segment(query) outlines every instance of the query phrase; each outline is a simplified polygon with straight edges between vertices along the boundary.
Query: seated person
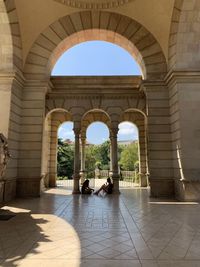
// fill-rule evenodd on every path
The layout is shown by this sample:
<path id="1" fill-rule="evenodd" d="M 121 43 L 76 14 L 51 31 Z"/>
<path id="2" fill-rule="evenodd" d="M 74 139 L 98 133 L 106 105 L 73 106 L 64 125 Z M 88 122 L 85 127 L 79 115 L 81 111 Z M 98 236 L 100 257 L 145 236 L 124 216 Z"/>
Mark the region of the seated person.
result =
<path id="1" fill-rule="evenodd" d="M 107 177 L 107 182 L 101 186 L 99 190 L 97 190 L 94 194 L 98 195 L 101 191 L 103 191 L 108 194 L 112 194 L 113 188 L 113 184 L 110 177 L 108 179 Z"/>
<path id="2" fill-rule="evenodd" d="M 91 188 L 89 186 L 89 180 L 87 180 L 89 179 L 85 180 L 82 186 L 81 190 L 81 194 L 90 194 L 95 190 Z"/>

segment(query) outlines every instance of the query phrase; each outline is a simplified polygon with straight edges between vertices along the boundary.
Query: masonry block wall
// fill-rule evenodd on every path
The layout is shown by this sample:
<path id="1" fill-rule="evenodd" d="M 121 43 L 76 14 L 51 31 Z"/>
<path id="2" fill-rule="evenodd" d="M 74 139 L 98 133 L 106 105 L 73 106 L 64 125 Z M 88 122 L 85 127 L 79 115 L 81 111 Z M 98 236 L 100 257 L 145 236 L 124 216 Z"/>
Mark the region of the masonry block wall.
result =
<path id="1" fill-rule="evenodd" d="M 171 129 L 170 120 L 169 97 L 168 87 L 158 83 L 153 84 L 145 84 L 145 86 L 148 104 L 147 110 L 148 122 L 147 134 L 148 138 L 148 160 L 150 176 L 151 195 L 154 197 L 174 196 L 173 161 L 172 150 Z"/>

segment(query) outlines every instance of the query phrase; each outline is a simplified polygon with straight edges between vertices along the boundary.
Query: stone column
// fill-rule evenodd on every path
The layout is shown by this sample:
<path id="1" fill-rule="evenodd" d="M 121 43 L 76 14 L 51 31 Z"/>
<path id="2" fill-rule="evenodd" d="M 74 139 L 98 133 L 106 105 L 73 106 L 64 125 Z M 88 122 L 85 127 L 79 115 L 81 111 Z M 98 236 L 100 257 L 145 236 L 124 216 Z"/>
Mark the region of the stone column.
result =
<path id="1" fill-rule="evenodd" d="M 80 187 L 79 183 L 80 177 L 80 137 L 80 128 L 79 123 L 76 123 L 75 121 L 74 126 L 75 141 L 74 154 L 74 173 L 73 177 L 74 181 L 73 190 L 73 194 L 80 194 Z"/>
<path id="2" fill-rule="evenodd" d="M 85 180 L 85 155 L 86 157 L 85 152 L 86 138 L 85 136 L 81 136 L 81 169 L 80 173 L 81 179 L 81 183 L 82 185 Z"/>
<path id="3" fill-rule="evenodd" d="M 120 176 L 119 176 L 118 159 L 118 146 L 117 141 L 118 127 L 111 129 L 111 134 L 110 138 L 111 142 L 112 158 L 112 174 L 111 176 L 113 180 L 114 186 L 114 193 L 119 194 L 119 180 Z"/>

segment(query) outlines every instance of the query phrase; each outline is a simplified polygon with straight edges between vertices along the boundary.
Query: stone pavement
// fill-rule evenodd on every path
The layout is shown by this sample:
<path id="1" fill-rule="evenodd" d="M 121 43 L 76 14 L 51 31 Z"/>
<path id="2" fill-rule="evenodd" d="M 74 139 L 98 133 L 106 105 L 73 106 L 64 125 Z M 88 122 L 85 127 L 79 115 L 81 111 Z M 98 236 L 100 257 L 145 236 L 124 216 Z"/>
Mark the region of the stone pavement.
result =
<path id="1" fill-rule="evenodd" d="M 31 199 L 18 199 L 3 208 L 17 215 L 8 221 L 0 221 L 0 266 L 14 266 L 27 267 L 31 266 L 44 267 L 58 266 L 73 267 L 108 267 L 112 266 L 151 267 L 157 266 L 162 267 L 181 267 L 200 266 L 200 205 L 196 203 L 187 203 L 150 199 L 148 189 L 121 189 L 121 195 L 110 195 L 105 197 L 73 195 L 64 187 L 47 190 L 41 198 Z"/>

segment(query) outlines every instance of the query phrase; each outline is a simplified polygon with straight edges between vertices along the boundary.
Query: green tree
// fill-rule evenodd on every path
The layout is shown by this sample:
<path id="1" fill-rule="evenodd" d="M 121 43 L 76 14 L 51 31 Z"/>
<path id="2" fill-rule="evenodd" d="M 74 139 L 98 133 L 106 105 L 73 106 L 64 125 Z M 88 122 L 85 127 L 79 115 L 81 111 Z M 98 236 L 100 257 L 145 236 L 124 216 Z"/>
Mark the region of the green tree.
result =
<path id="1" fill-rule="evenodd" d="M 120 162 L 119 162 L 121 167 L 125 170 L 132 171 L 135 169 L 135 164 L 138 160 L 138 143 L 135 142 L 127 146 L 124 146 L 123 150 L 122 150 L 120 158 Z"/>
<path id="2" fill-rule="evenodd" d="M 89 145 L 91 146 L 86 147 L 86 159 L 85 166 L 87 173 L 87 177 L 90 178 L 94 177 L 94 173 L 96 160 L 95 155 L 95 146 L 93 145 Z"/>
<path id="3" fill-rule="evenodd" d="M 73 173 L 74 169 L 73 167 L 74 163 L 74 147 L 71 145 L 63 143 L 64 142 L 60 139 L 58 139 L 58 144 L 57 163 L 57 170 L 58 176 L 65 176 L 69 178 L 69 179 L 72 178 Z"/>

